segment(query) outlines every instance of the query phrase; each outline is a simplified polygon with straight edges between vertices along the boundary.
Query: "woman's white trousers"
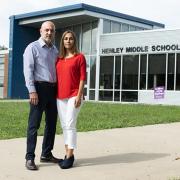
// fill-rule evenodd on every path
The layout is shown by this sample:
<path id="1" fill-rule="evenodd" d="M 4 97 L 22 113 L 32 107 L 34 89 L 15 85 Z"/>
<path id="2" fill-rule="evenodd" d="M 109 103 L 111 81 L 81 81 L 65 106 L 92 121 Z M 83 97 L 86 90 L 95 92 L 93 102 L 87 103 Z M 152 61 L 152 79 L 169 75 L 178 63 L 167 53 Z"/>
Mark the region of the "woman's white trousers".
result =
<path id="1" fill-rule="evenodd" d="M 75 149 L 77 144 L 77 133 L 76 129 L 77 117 L 79 112 L 82 105 L 82 101 L 81 104 L 81 106 L 77 108 L 75 108 L 74 102 L 76 97 L 70 97 L 72 98 L 62 99 L 64 100 L 57 99 L 57 105 L 58 113 L 60 120 L 61 125 L 63 132 L 65 146 L 66 144 L 68 147 L 68 149 Z"/>

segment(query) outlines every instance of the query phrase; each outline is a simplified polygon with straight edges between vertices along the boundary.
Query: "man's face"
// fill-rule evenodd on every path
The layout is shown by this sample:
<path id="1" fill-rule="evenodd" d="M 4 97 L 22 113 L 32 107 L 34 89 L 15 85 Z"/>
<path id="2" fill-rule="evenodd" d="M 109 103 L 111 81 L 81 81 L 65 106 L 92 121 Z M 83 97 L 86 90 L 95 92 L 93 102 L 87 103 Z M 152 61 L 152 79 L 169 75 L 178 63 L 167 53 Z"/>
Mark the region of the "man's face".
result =
<path id="1" fill-rule="evenodd" d="M 53 23 L 49 22 L 44 22 L 46 23 L 43 23 L 41 27 L 40 32 L 42 38 L 45 42 L 45 43 L 49 45 L 53 42 L 55 34 L 55 27 Z"/>

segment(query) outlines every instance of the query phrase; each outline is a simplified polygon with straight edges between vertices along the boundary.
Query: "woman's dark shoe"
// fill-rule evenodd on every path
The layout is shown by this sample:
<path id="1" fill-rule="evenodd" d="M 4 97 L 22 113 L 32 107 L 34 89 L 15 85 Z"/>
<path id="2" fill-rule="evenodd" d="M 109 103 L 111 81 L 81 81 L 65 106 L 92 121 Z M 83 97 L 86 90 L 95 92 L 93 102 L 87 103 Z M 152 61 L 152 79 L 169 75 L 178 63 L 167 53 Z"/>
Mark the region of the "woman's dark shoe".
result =
<path id="1" fill-rule="evenodd" d="M 66 155 L 65 158 L 63 161 L 59 162 L 59 166 L 63 169 L 68 169 L 72 167 L 74 162 L 74 155 L 70 156 L 72 157 L 66 158 Z"/>
<path id="2" fill-rule="evenodd" d="M 60 165 L 60 168 L 63 162 L 65 158 L 66 160 L 66 154 L 63 160 L 62 158 L 58 163 L 59 167 Z"/>

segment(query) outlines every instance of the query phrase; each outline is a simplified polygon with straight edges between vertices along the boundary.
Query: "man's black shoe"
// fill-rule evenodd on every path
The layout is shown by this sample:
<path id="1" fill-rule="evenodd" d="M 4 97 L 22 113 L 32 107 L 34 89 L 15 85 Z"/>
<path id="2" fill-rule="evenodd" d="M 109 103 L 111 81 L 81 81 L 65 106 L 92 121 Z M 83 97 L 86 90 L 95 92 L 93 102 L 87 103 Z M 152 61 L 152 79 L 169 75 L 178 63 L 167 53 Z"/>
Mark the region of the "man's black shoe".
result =
<path id="1" fill-rule="evenodd" d="M 40 158 L 40 162 L 43 162 L 48 163 L 46 162 L 51 163 L 57 163 L 63 160 L 61 159 L 56 158 L 52 155 L 48 157 L 41 156 Z"/>
<path id="2" fill-rule="evenodd" d="M 35 160 L 27 160 L 25 165 L 28 170 L 38 170 L 38 169 L 34 161 Z"/>

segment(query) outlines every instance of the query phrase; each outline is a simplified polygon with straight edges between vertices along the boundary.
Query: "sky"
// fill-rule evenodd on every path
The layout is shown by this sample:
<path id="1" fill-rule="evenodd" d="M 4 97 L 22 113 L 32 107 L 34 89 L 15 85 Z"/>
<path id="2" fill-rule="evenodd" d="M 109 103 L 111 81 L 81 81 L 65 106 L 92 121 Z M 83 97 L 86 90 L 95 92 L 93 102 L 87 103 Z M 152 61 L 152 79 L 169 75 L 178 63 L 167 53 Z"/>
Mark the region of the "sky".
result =
<path id="1" fill-rule="evenodd" d="M 180 0 L 1 0 L 0 11 L 0 45 L 4 45 L 9 48 L 9 18 L 11 15 L 15 15 L 49 9 L 54 8 L 81 3 L 83 3 L 107 9 L 134 16 L 164 24 L 167 29 L 175 29 L 180 28 Z"/>

